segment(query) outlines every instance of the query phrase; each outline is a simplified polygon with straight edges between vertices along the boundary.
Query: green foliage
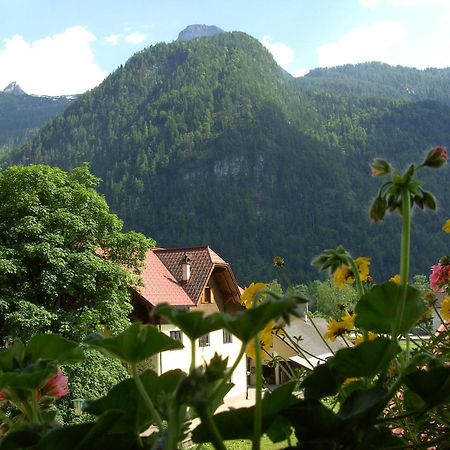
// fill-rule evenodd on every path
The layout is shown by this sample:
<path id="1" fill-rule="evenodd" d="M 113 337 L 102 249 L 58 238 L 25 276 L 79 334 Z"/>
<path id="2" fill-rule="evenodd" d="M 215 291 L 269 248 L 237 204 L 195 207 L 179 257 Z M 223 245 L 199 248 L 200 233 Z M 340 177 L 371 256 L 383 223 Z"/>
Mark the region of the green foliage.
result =
<path id="1" fill-rule="evenodd" d="M 304 286 L 305 295 L 311 299 L 311 310 L 315 311 L 328 318 L 332 318 L 338 320 L 341 318 L 343 310 L 354 310 L 358 298 L 356 290 L 352 285 L 345 285 L 343 289 L 339 288 L 330 280 L 323 281 L 315 280 L 315 281 Z"/>
<path id="2" fill-rule="evenodd" d="M 154 243 L 139 233 L 122 231 L 122 221 L 110 211 L 104 197 L 96 192 L 95 188 L 99 181 L 85 165 L 67 173 L 59 169 L 45 166 L 12 167 L 0 172 L 0 276 L 0 342 L 16 339 L 33 342 L 35 333 L 55 332 L 79 342 L 91 331 L 101 331 L 115 334 L 125 329 L 129 324 L 128 316 L 131 310 L 129 287 L 140 282 L 132 270 L 138 271 L 145 252 Z M 126 376 L 126 371 L 119 363 L 90 351 L 87 360 L 71 372 L 70 389 L 73 394 L 85 398 L 93 398 L 103 395 L 108 389 Z M 62 417 L 69 418 L 71 405 L 67 404 L 63 407 Z M 92 374 L 99 376 L 91 379 Z"/>
<path id="3" fill-rule="evenodd" d="M 448 91 L 449 77 L 448 69 L 420 71 L 377 64 L 321 70 L 295 80 L 290 78 L 276 65 L 268 51 L 254 39 L 242 33 L 224 33 L 213 37 L 153 46 L 137 54 L 113 73 L 97 88 L 83 95 L 60 116 L 44 127 L 32 142 L 5 159 L 5 163 L 46 163 L 68 169 L 91 160 L 92 170 L 105 181 L 101 188 L 113 210 L 120 214 L 127 226 L 154 236 L 161 246 L 211 245 L 229 261 L 242 284 L 258 279 L 273 279 L 274 273 L 270 262 L 275 254 L 283 256 L 294 283 L 311 281 L 318 275 L 309 263 L 312 255 L 338 241 L 358 254 L 371 254 L 374 280 L 385 279 L 396 273 L 396 245 L 398 234 L 395 220 L 385 223 L 376 235 L 370 231 L 368 218 L 359 208 L 368 195 L 375 195 L 376 185 L 367 177 L 370 160 L 382 151 L 402 164 L 417 154 L 415 149 L 437 144 L 450 146 Z M 436 259 L 444 242 L 437 233 L 426 245 L 414 239 L 412 273 L 426 273 L 430 260 Z M 414 233 L 419 236 L 433 229 L 432 221 L 419 213 Z M 433 176 L 430 188 L 449 190 L 450 177 L 439 182 Z M 437 213 L 442 218 L 450 203 L 445 197 Z"/>

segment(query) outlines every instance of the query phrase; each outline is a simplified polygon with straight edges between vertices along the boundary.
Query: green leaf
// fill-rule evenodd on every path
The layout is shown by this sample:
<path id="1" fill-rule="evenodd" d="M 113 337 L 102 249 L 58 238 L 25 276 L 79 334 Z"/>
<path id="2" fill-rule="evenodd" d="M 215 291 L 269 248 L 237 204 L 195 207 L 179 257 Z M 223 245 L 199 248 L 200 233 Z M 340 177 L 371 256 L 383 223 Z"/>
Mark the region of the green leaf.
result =
<path id="1" fill-rule="evenodd" d="M 152 316 L 162 316 L 182 330 L 191 340 L 197 339 L 206 334 L 223 328 L 224 320 L 224 313 L 216 313 L 205 316 L 203 311 L 188 311 L 174 308 L 168 305 L 157 305 L 152 312 Z"/>
<path id="2" fill-rule="evenodd" d="M 401 349 L 398 345 L 392 346 L 389 338 L 380 337 L 372 341 L 366 341 L 359 345 L 351 348 L 345 348 L 340 350 L 324 364 L 317 366 L 310 375 L 306 377 L 301 386 L 305 389 L 305 398 L 314 398 L 319 399 L 328 396 L 336 394 L 342 385 L 345 379 L 356 377 L 373 377 L 380 371 L 386 367 L 389 363 Z"/>
<path id="3" fill-rule="evenodd" d="M 215 415 L 214 419 L 221 432 L 222 437 L 226 440 L 237 439 L 252 439 L 253 430 L 253 425 L 254 407 L 252 407 L 223 412 Z M 262 419 L 262 429 L 263 433 L 270 429 L 275 419 L 279 418 L 279 414 L 287 407 L 297 404 L 299 400 L 291 394 L 296 384 L 293 381 L 279 387 L 263 398 L 262 403 L 263 416 Z M 198 443 L 210 441 L 211 437 L 210 430 L 204 424 L 200 424 L 193 432 L 193 440 Z M 271 434 L 275 433 L 272 427 Z M 284 439 L 290 435 L 290 430 L 289 433 Z"/>
<path id="4" fill-rule="evenodd" d="M 342 434 L 344 431 L 342 426 L 343 422 L 338 416 L 316 399 L 306 399 L 300 401 L 296 404 L 285 409 L 280 413 L 290 421 L 300 442 L 317 441 L 321 441 L 325 435 L 329 440 Z"/>
<path id="5" fill-rule="evenodd" d="M 99 416 L 103 413 L 109 410 L 118 410 L 123 411 L 125 415 L 123 420 L 124 426 L 129 427 L 133 432 L 138 433 L 145 431 L 149 425 L 153 423 L 153 418 L 148 409 L 139 392 L 133 379 L 127 379 L 118 384 L 111 389 L 106 396 L 90 403 L 86 409 L 86 412 Z M 176 390 L 182 379 L 186 377 L 185 373 L 179 370 L 169 371 L 159 376 L 153 371 L 149 370 L 140 376 L 140 378 L 148 394 L 158 411 L 164 419 L 168 419 L 170 410 Z"/>
<path id="6" fill-rule="evenodd" d="M 12 372 L 6 372 L 0 373 L 0 389 L 17 389 L 34 390 L 39 388 L 53 375 L 57 373 L 57 369 L 56 364 L 45 361 L 40 361 L 36 363 L 28 365 L 22 369 L 18 369 Z"/>
<path id="7" fill-rule="evenodd" d="M 365 429 L 362 435 L 362 441 L 357 448 L 357 450 L 381 450 L 385 449 L 388 450 L 405 448 L 406 442 L 400 438 L 392 434 L 391 430 L 387 428 L 379 426 L 375 426 Z"/>
<path id="8" fill-rule="evenodd" d="M 54 360 L 59 364 L 69 364 L 78 362 L 84 360 L 84 353 L 78 343 L 66 339 L 59 335 L 53 334 L 36 334 L 30 340 L 26 348 L 26 357 L 30 357 L 31 361 L 36 361 L 39 359 L 45 359 Z"/>
<path id="9" fill-rule="evenodd" d="M 327 361 L 326 364 L 335 376 L 338 375 L 345 378 L 356 377 L 373 377 L 381 370 L 385 368 L 389 363 L 401 350 L 399 344 L 391 345 L 391 340 L 383 337 L 379 337 L 372 341 L 366 341 L 357 346 L 350 348 L 345 348 L 338 351 L 335 356 Z"/>
<path id="10" fill-rule="evenodd" d="M 351 393 L 341 406 L 338 415 L 341 419 L 357 423 L 365 422 L 372 423 L 384 409 L 390 397 L 388 392 L 386 389 L 375 387 L 375 388 L 364 390 L 357 390 Z"/>
<path id="11" fill-rule="evenodd" d="M 346 376 L 335 374 L 326 363 L 316 366 L 312 373 L 308 375 L 302 383 L 301 386 L 305 390 L 304 392 L 305 398 L 312 398 L 319 399 L 336 394 L 346 377 Z"/>
<path id="12" fill-rule="evenodd" d="M 0 450 L 20 450 L 28 448 L 33 448 L 40 441 L 40 436 L 38 432 L 31 430 L 21 430 L 17 431 L 10 431 L 7 435 L 0 439 Z"/>
<path id="13" fill-rule="evenodd" d="M 404 381 L 405 385 L 412 391 L 421 397 L 426 404 L 430 407 L 450 402 L 450 367 L 433 367 L 427 371 L 423 370 L 418 370 L 405 376 Z"/>
<path id="14" fill-rule="evenodd" d="M 387 282 L 383 284 L 373 286 L 370 290 L 362 296 L 355 309 L 356 315 L 355 326 L 365 330 L 381 333 L 393 333 L 401 306 L 401 287 L 392 282 Z M 427 308 L 422 300 L 421 291 L 409 285 L 408 284 L 406 294 L 406 300 L 404 310 L 398 330 L 401 334 L 408 333 L 411 328 L 415 325 Z"/>
<path id="15" fill-rule="evenodd" d="M 86 337 L 85 342 L 89 345 L 112 355 L 128 363 L 134 364 L 144 360 L 155 354 L 168 350 L 184 348 L 181 342 L 172 339 L 152 325 L 144 325 L 135 323 L 122 333 L 114 337 L 106 337 L 99 334 L 91 334 Z"/>
<path id="16" fill-rule="evenodd" d="M 50 431 L 38 444 L 35 450 L 72 450 L 77 449 L 80 442 L 80 437 L 85 435 L 94 427 L 95 423 L 84 423 L 75 425 L 67 426 L 63 428 Z"/>
<path id="17" fill-rule="evenodd" d="M 244 311 L 239 312 L 232 316 L 224 316 L 224 327 L 239 339 L 245 343 L 249 342 L 253 338 L 272 321 L 276 321 L 281 317 L 289 322 L 289 315 L 293 315 L 297 317 L 301 316 L 302 312 L 299 307 L 304 301 L 296 296 L 285 296 L 278 299 L 269 298 L 255 307 L 250 308 Z"/>

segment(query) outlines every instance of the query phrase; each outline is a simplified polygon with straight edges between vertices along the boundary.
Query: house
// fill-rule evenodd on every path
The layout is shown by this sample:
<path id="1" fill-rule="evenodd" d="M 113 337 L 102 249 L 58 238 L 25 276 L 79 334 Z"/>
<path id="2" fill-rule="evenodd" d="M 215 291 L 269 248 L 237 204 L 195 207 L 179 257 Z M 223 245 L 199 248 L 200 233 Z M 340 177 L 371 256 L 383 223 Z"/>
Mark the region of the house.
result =
<path id="1" fill-rule="evenodd" d="M 313 370 L 315 366 L 323 363 L 339 349 L 346 347 L 345 343 L 339 339 L 333 342 L 325 342 L 323 337 L 327 329 L 327 321 L 322 318 L 308 318 L 306 315 L 305 318 L 293 318 L 289 325 L 284 326 L 282 333 L 278 333 L 274 335 L 272 345 L 263 362 L 263 374 L 266 385 L 277 385 L 288 381 L 287 372 L 298 369 Z M 250 360 L 250 384 L 255 384 L 254 375 L 253 362 Z M 280 364 L 274 365 L 270 363 L 275 358 L 284 365 L 284 371 Z M 298 349 L 292 342 L 296 342 Z"/>
<path id="2" fill-rule="evenodd" d="M 159 374 L 176 368 L 188 372 L 191 360 L 191 344 L 189 339 L 175 326 L 158 317 L 151 317 L 151 311 L 155 305 L 166 303 L 178 308 L 202 311 L 207 315 L 219 311 L 233 314 L 243 309 L 240 297 L 241 290 L 228 263 L 207 246 L 187 248 L 155 248 L 147 252 L 141 276 L 143 285 L 133 288 L 133 300 L 134 310 L 132 319 L 145 323 L 153 323 L 164 333 L 184 343 L 183 349 L 164 352 L 154 357 L 151 363 L 152 368 Z M 218 330 L 202 337 L 195 343 L 197 364 L 211 359 L 216 352 L 227 358 L 230 367 L 239 353 L 241 342 L 225 330 Z M 243 358 L 234 372 L 231 381 L 235 385 L 226 397 L 227 400 L 245 397 L 247 389 L 247 371 L 245 358 Z"/>

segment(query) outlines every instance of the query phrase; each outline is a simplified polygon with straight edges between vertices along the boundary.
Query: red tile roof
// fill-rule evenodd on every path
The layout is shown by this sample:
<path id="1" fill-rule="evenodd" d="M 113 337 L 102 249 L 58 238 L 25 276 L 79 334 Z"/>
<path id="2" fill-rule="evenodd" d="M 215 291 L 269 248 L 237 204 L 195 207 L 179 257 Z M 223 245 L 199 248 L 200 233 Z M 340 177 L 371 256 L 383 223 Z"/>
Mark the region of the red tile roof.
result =
<path id="1" fill-rule="evenodd" d="M 146 255 L 145 265 L 141 273 L 143 285 L 135 288 L 143 298 L 153 305 L 164 303 L 168 303 L 175 306 L 193 306 L 194 303 L 184 289 L 160 260 L 156 255 L 153 250 L 149 250 Z"/>
<path id="2" fill-rule="evenodd" d="M 214 268 L 219 267 L 226 269 L 236 290 L 236 295 L 240 295 L 239 287 L 228 263 L 207 246 L 202 247 L 178 248 L 171 249 L 157 248 L 147 251 L 145 264 L 141 275 L 144 286 L 136 288 L 142 297 L 153 305 L 168 303 L 175 306 L 194 306 L 199 301 L 200 296 L 207 284 Z M 182 282 L 182 264 L 186 254 L 190 262 L 190 279 L 186 282 Z"/>

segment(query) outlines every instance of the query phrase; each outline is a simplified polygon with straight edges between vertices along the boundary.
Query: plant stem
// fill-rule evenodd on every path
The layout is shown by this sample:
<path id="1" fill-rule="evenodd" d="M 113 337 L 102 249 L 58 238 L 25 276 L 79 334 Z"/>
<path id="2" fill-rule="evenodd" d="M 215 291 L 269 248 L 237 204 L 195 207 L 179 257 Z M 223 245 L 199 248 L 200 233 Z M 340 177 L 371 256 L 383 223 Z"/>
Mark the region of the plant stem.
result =
<path id="1" fill-rule="evenodd" d="M 335 352 L 334 351 L 322 335 L 320 331 L 317 327 L 313 320 L 311 315 L 308 312 L 307 316 L 311 323 L 326 346 L 334 356 L 335 354 Z"/>
<path id="2" fill-rule="evenodd" d="M 131 364 L 132 371 L 132 375 L 138 390 L 154 420 L 160 432 L 163 430 L 163 423 L 161 418 L 159 414 L 154 406 L 152 401 L 148 395 L 142 382 L 137 371 L 136 363 Z"/>
<path id="3" fill-rule="evenodd" d="M 190 372 L 191 372 L 195 369 L 196 361 L 196 349 L 195 345 L 196 343 L 195 339 L 190 339 L 191 345 L 191 357 Z"/>
<path id="4" fill-rule="evenodd" d="M 261 347 L 259 337 L 259 333 L 255 338 L 255 355 L 256 375 L 255 398 L 253 428 L 252 450 L 260 450 L 260 441 L 262 430 L 262 366 Z"/>
<path id="5" fill-rule="evenodd" d="M 207 428 L 211 433 L 211 442 L 216 450 L 226 450 L 222 437 L 218 429 L 214 419 L 210 410 L 204 405 L 201 409 L 197 409 L 197 412 L 202 422 Z"/>
<path id="6" fill-rule="evenodd" d="M 411 202 L 409 190 L 407 187 L 403 187 L 402 192 L 402 227 L 401 238 L 400 261 L 400 304 L 397 313 L 393 336 L 395 342 L 398 342 L 398 337 L 400 330 L 406 305 L 407 291 L 409 274 L 410 258 L 411 211 Z M 409 334 L 407 332 L 405 336 L 406 340 L 406 364 L 408 364 L 410 355 Z"/>

